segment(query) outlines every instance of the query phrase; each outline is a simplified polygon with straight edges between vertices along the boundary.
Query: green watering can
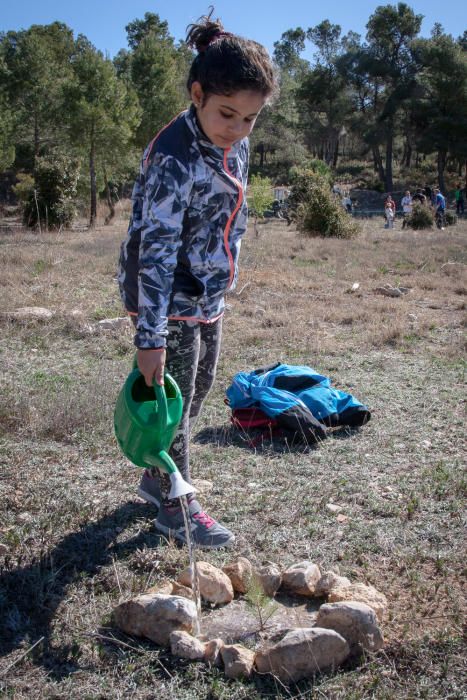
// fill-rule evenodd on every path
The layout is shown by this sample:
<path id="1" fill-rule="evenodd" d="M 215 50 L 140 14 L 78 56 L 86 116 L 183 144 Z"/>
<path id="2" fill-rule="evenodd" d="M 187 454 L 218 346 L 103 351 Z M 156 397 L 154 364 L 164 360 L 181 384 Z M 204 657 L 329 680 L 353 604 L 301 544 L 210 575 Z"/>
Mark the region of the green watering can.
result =
<path id="1" fill-rule="evenodd" d="M 178 385 L 167 372 L 164 377 L 164 387 L 154 382 L 153 387 L 148 387 L 143 376 L 136 366 L 125 381 L 117 399 L 114 415 L 114 426 L 116 438 L 123 453 L 136 466 L 149 469 L 156 467 L 168 474 L 171 482 L 170 499 L 176 498 L 195 492 L 194 486 L 185 481 L 168 453 L 182 416 L 183 402 Z"/>

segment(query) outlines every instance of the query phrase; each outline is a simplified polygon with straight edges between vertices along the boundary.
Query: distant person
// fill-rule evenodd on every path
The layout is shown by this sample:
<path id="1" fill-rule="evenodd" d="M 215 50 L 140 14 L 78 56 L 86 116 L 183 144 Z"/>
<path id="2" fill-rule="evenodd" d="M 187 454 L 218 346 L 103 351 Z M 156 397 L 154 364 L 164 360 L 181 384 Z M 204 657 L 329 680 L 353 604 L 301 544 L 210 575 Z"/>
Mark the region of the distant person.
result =
<path id="1" fill-rule="evenodd" d="M 348 193 L 345 193 L 343 198 L 342 199 L 342 205 L 347 212 L 347 213 L 351 214 L 352 212 L 352 201 Z"/>
<path id="2" fill-rule="evenodd" d="M 464 191 L 461 185 L 462 184 L 458 184 L 456 188 L 455 193 L 456 211 L 457 215 L 464 214 Z"/>
<path id="3" fill-rule="evenodd" d="M 408 224 L 408 220 L 412 212 L 413 206 L 413 201 L 411 196 L 410 191 L 407 190 L 404 196 L 401 201 L 401 204 L 403 212 L 403 216 L 402 229 L 404 229 Z"/>
<path id="4" fill-rule="evenodd" d="M 396 207 L 395 202 L 389 193 L 384 203 L 384 212 L 386 221 L 385 228 L 392 229 L 394 228 L 394 222 L 396 211 Z"/>
<path id="5" fill-rule="evenodd" d="M 433 203 L 433 191 L 431 187 L 427 185 L 426 187 L 425 185 L 425 195 L 427 199 L 428 203 Z"/>
<path id="6" fill-rule="evenodd" d="M 433 192 L 434 197 L 435 219 L 438 229 L 443 230 L 445 229 L 446 223 L 445 211 L 446 207 L 446 202 L 445 198 L 437 187 Z"/>
<path id="7" fill-rule="evenodd" d="M 426 195 L 424 193 L 422 189 L 423 188 L 418 188 L 412 198 L 414 204 L 415 203 L 419 203 L 422 205 L 426 205 L 427 201 Z"/>

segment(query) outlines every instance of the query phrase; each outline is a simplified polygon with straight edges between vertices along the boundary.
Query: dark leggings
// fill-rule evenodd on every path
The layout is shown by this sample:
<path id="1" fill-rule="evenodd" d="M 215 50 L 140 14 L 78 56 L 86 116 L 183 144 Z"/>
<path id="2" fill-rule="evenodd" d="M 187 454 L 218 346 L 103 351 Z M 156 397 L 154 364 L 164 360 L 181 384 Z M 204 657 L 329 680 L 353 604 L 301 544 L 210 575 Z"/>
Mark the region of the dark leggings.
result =
<path id="1" fill-rule="evenodd" d="M 190 435 L 200 414 L 203 402 L 214 382 L 220 349 L 222 330 L 222 317 L 216 321 L 208 324 L 195 321 L 169 321 L 166 354 L 166 369 L 178 384 L 183 398 L 183 411 L 181 420 L 169 453 L 185 480 L 190 482 L 190 466 L 189 449 Z M 166 473 L 161 472 L 161 489 L 165 498 L 170 490 L 170 479 Z"/>

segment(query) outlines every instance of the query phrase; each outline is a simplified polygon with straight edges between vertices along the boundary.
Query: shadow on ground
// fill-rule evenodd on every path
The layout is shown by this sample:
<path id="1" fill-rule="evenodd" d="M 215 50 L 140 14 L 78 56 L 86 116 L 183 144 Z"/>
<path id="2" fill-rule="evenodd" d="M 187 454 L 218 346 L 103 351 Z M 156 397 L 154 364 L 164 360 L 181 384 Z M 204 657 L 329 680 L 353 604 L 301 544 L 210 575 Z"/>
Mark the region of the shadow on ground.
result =
<path id="1" fill-rule="evenodd" d="M 42 638 L 31 656 L 36 663 L 42 664 L 53 678 L 59 678 L 73 672 L 73 650 L 66 645 L 58 648 L 51 645 L 51 626 L 56 611 L 66 594 L 68 588 L 75 580 L 94 577 L 101 568 L 112 563 L 114 559 L 127 557 L 137 549 L 144 547 L 156 547 L 164 540 L 154 531 L 140 531 L 132 538 L 120 543 L 116 540 L 123 530 L 142 519 L 154 519 L 154 508 L 148 505 L 128 502 L 101 518 L 64 537 L 51 551 L 27 565 L 8 570 L 4 569 L 0 574 L 0 614 L 2 621 L 0 635 L 0 656 L 6 655 L 21 646 L 30 646 Z"/>
<path id="2" fill-rule="evenodd" d="M 319 448 L 320 442 L 309 444 L 300 437 L 283 432 L 257 431 L 242 431 L 232 426 L 219 425 L 221 426 L 210 426 L 200 431 L 194 436 L 193 441 L 198 444 L 213 444 L 219 447 L 233 446 L 261 452 L 271 451 L 279 453 L 297 452 L 308 452 Z M 360 432 L 360 428 L 343 427 L 330 430 L 327 439 L 349 439 Z"/>

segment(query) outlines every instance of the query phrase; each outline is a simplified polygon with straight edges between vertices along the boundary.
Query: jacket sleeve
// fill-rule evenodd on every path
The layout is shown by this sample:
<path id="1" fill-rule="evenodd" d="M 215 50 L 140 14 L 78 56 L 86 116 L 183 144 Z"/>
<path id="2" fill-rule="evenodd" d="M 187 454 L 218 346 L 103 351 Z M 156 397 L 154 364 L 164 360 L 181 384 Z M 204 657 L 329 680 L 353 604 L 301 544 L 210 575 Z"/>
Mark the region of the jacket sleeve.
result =
<path id="1" fill-rule="evenodd" d="M 183 219 L 189 202 L 192 182 L 188 171 L 181 163 L 171 156 L 156 154 L 145 175 L 144 195 L 142 213 L 141 241 L 139 251 L 138 312 L 137 331 L 135 337 L 135 345 L 141 349 L 147 349 L 165 347 L 167 332 L 167 312 L 173 285 L 174 273 L 177 262 L 177 254 L 182 242 Z"/>

